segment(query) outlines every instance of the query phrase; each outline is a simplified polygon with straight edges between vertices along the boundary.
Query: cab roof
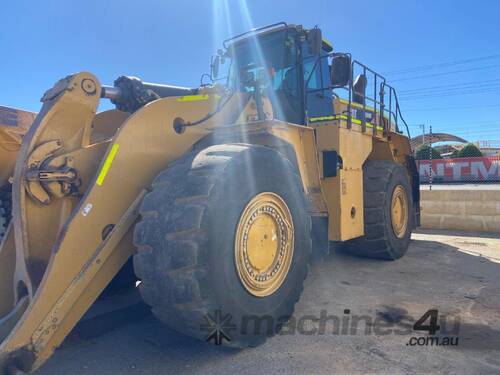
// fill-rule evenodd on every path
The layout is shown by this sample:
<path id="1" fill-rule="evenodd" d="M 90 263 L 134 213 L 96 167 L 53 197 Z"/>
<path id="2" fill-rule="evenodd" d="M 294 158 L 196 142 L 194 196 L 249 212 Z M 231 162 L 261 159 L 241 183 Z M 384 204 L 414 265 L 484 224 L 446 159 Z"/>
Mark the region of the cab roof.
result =
<path id="1" fill-rule="evenodd" d="M 224 39 L 223 46 L 227 49 L 231 45 L 233 45 L 243 41 L 250 37 L 260 36 L 271 33 L 286 29 L 295 29 L 298 31 L 303 31 L 304 29 L 302 25 L 288 24 L 284 22 L 277 23 L 258 28 L 255 28 L 248 31 L 225 40 Z M 332 44 L 327 40 L 323 38 L 322 43 L 322 49 L 327 52 L 332 52 L 333 48 Z"/>

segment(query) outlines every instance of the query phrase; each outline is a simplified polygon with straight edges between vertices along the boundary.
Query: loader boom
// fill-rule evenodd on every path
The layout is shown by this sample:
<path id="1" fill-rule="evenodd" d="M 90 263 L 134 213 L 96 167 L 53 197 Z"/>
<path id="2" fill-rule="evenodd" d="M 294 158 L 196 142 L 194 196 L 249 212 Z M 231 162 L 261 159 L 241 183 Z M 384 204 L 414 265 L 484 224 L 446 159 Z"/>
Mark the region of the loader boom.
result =
<path id="1" fill-rule="evenodd" d="M 205 129 L 196 128 L 184 135 L 185 141 L 169 142 L 176 132 L 171 126 L 162 126 L 164 120 L 176 116 L 167 100 L 154 103 L 143 110 L 155 113 L 146 123 L 140 112 L 134 113 L 122 126 L 111 144 L 107 141 L 91 144 L 90 133 L 100 94 L 100 85 L 95 77 L 86 72 L 64 78 L 45 94 L 43 107 L 25 138 L 17 162 L 13 185 L 14 203 L 14 233 L 10 230 L 7 243 L 12 244 L 14 235 L 16 258 L 14 281 L 17 302 L 16 311 L 29 306 L 13 331 L 3 342 L 0 350 L 3 366 L 16 366 L 26 369 L 35 369 L 51 354 L 132 253 L 133 247 L 130 235 L 126 236 L 137 215 L 136 209 L 145 188 L 159 168 L 184 151 L 198 138 L 205 134 Z M 88 189 L 82 198 L 69 192 L 53 202 L 46 202 L 43 188 L 32 188 L 32 198 L 27 197 L 25 178 L 29 169 L 40 156 L 32 157 L 36 150 L 54 141 L 58 142 L 55 149 L 43 150 L 41 159 L 49 157 L 53 166 L 64 166 L 70 158 L 82 186 Z M 212 102 L 208 101 L 189 115 L 195 118 L 208 112 Z M 105 238 L 103 234 L 109 226 L 113 228 Z M 4 249 L 1 254 L 13 253 Z M 117 200 L 116 191 L 122 192 Z M 8 289 L 13 284 L 1 286 Z"/>

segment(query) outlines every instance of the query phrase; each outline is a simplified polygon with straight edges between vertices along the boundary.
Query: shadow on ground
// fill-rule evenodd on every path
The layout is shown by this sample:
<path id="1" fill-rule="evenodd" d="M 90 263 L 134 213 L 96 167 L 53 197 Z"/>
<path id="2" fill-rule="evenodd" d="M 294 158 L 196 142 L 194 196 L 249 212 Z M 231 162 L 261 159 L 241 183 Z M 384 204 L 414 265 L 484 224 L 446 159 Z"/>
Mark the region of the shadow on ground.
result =
<path id="1" fill-rule="evenodd" d="M 391 373 L 396 374 L 441 372 L 446 373 L 500 373 L 500 264 L 479 256 L 471 255 L 454 246 L 432 240 L 431 232 L 424 240 L 412 240 L 408 255 L 396 262 L 378 261 L 353 257 L 336 251 L 323 262 L 313 264 L 301 301 L 297 304 L 294 320 L 306 316 L 321 316 L 321 311 L 341 318 L 346 316 L 345 311 L 349 310 L 349 316 L 366 316 L 373 322 L 384 322 L 394 328 L 411 328 L 404 334 L 376 334 L 372 329 L 367 335 L 365 326 L 361 324 L 352 331 L 352 320 L 346 334 L 335 330 L 335 324 L 327 323 L 323 334 L 290 334 L 274 336 L 261 346 L 240 351 L 193 340 L 163 326 L 151 316 L 136 320 L 102 336 L 82 340 L 72 337 L 37 374 L 126 374 L 215 373 L 326 373 Z M 410 322 L 420 318 L 428 309 L 438 309 L 439 317 L 449 322 L 459 320 L 458 346 L 407 346 L 411 337 L 427 337 L 424 333 L 412 331 Z M 500 240 L 496 249 L 500 252 Z"/>

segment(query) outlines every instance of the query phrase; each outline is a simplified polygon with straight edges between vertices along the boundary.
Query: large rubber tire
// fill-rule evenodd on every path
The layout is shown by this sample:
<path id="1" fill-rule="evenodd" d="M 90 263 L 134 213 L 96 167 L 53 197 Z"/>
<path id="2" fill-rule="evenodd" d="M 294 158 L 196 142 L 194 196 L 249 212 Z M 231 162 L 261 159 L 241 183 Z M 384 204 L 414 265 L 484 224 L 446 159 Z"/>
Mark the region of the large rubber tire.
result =
<path id="1" fill-rule="evenodd" d="M 409 178 L 405 168 L 401 165 L 390 161 L 367 161 L 363 167 L 364 201 L 364 236 L 347 242 L 345 248 L 348 252 L 365 257 L 393 260 L 400 258 L 406 253 L 409 245 L 413 223 L 413 203 Z M 391 205 L 392 195 L 396 186 L 401 186 L 406 194 L 408 205 L 408 220 L 404 234 L 400 237 L 395 236 L 391 220 Z"/>
<path id="2" fill-rule="evenodd" d="M 0 243 L 4 236 L 8 225 L 11 219 L 12 200 L 11 193 L 11 187 L 10 183 L 0 187 Z"/>
<path id="3" fill-rule="evenodd" d="M 279 331 L 284 321 L 289 319 L 301 294 L 311 252 L 311 221 L 307 208 L 300 178 L 291 163 L 276 151 L 268 147 L 242 144 L 213 145 L 200 152 L 186 154 L 157 176 L 152 186 L 152 191 L 146 195 L 140 209 L 142 220 L 135 227 L 134 241 L 138 251 L 134 258 L 134 267 L 137 275 L 142 281 L 139 287 L 145 302 L 152 306 L 152 310 L 157 318 L 175 330 L 199 339 L 206 339 L 207 332 L 200 328 L 206 321 L 207 314 L 214 315 L 218 309 L 224 315 L 229 314 L 235 327 L 230 332 L 230 346 L 241 347 L 258 345 Z M 293 219 L 294 233 L 294 253 L 289 270 L 281 286 L 269 296 L 257 297 L 248 292 L 240 281 L 235 263 L 235 235 L 238 221 L 247 203 L 260 192 L 272 192 L 280 196 L 287 204 Z M 246 332 L 242 324 L 246 318 L 262 318 L 267 321 L 256 331 L 251 328 Z"/>

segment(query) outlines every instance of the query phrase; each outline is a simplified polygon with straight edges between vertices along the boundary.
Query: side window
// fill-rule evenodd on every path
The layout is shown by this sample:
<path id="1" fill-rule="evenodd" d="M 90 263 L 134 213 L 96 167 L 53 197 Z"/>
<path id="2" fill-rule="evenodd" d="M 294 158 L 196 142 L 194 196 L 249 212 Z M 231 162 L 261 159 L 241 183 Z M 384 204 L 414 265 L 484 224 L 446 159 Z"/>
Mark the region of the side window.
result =
<path id="1" fill-rule="evenodd" d="M 321 77 L 319 73 L 320 69 L 320 64 L 315 64 L 316 60 L 312 58 L 310 58 L 304 62 L 304 81 L 308 83 L 306 89 L 310 90 L 319 89 L 321 88 Z"/>
<path id="2" fill-rule="evenodd" d="M 295 67 L 286 67 L 277 71 L 273 71 L 274 76 L 273 77 L 273 83 L 272 85 L 274 90 L 284 90 L 296 93 L 298 88 L 297 84 L 298 84 L 296 76 L 297 76 L 297 71 Z"/>
<path id="3" fill-rule="evenodd" d="M 304 80 L 306 87 L 306 103 L 307 115 L 309 119 L 317 117 L 321 117 L 333 115 L 333 101 L 332 91 L 329 87 L 330 85 L 328 59 L 326 53 L 322 52 L 320 56 L 309 56 L 304 59 L 303 68 Z"/>
<path id="4" fill-rule="evenodd" d="M 328 95 L 326 91 L 332 91 L 328 88 L 330 85 L 330 78 L 328 61 L 328 57 L 322 57 L 319 61 L 315 58 L 309 57 L 304 63 L 304 81 L 310 80 L 308 81 L 306 89 L 311 90 L 322 90 L 322 95 Z"/>

